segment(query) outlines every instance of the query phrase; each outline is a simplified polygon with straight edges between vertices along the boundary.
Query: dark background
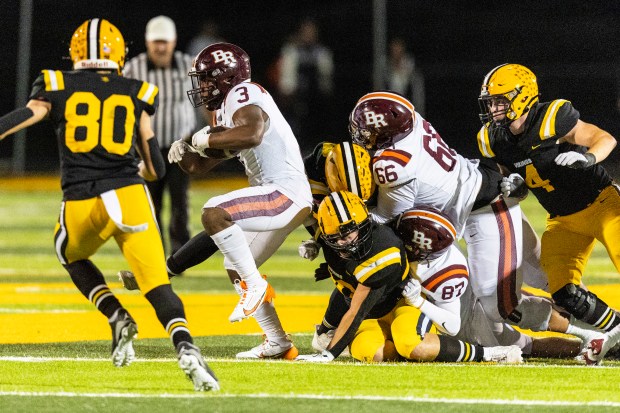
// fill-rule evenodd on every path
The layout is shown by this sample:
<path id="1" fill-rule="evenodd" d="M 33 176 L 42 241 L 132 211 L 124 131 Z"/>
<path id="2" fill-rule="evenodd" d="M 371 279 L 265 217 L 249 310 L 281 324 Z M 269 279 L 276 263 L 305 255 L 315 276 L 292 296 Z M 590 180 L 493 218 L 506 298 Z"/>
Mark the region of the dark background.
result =
<path id="1" fill-rule="evenodd" d="M 594 123 L 620 138 L 620 116 L 617 110 L 620 37 L 620 1 L 539 0 L 514 2 L 480 1 L 388 0 L 388 39 L 398 36 L 406 38 L 426 79 L 426 117 L 449 144 L 466 156 L 476 156 L 475 135 L 480 126 L 477 98 L 481 81 L 490 69 L 504 62 L 519 63 L 527 66 L 537 74 L 543 101 L 561 98 L 569 99 L 580 112 L 583 120 Z M 335 96 L 330 103 L 335 121 L 325 123 L 325 139 L 340 140 L 346 138 L 348 114 L 360 96 L 372 90 L 372 0 L 348 1 L 180 1 L 171 2 L 34 0 L 34 9 L 30 82 L 41 69 L 69 69 L 68 42 L 74 30 L 86 19 L 96 17 L 107 18 L 120 29 L 129 45 L 128 59 L 144 51 L 144 27 L 149 19 L 160 14 L 169 15 L 177 24 L 178 48 L 183 50 L 191 38 L 199 32 L 202 21 L 210 17 L 219 23 L 221 35 L 227 40 L 243 47 L 251 57 L 253 79 L 274 92 L 266 77 L 267 68 L 276 59 L 282 45 L 304 16 L 312 16 L 319 22 L 322 42 L 333 50 L 335 61 Z M 4 114 L 15 108 L 15 90 L 19 4 L 18 0 L 0 0 L 0 72 L 2 83 L 0 90 L 0 113 Z M 58 156 L 52 128 L 45 122 L 28 129 L 26 167 L 29 172 L 49 172 L 58 170 Z M 0 162 L 11 156 L 13 142 L 11 138 L 0 142 Z M 613 169 L 618 162 L 620 149 L 616 149 L 606 165 Z"/>

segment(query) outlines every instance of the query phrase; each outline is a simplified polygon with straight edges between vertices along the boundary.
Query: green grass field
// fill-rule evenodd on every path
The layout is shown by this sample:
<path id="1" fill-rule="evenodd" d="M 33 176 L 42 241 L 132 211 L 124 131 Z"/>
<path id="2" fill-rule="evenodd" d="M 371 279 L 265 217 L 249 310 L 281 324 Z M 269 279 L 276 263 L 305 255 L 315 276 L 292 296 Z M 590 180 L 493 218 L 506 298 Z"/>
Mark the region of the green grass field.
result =
<path id="1" fill-rule="evenodd" d="M 127 266 L 113 240 L 93 257 L 124 304 L 135 315 L 141 330 L 134 347 L 139 359 L 127 368 L 115 368 L 109 359 L 110 333 L 105 319 L 76 290 L 54 255 L 52 235 L 62 197 L 57 185 L 28 180 L 0 182 L 0 349 L 0 412 L 132 411 L 261 412 L 372 411 L 445 412 L 605 412 L 620 411 L 619 362 L 609 361 L 602 367 L 588 368 L 572 360 L 531 359 L 521 366 L 482 364 L 399 363 L 363 365 L 346 358 L 328 365 L 312 365 L 295 362 L 271 361 L 252 362 L 235 360 L 234 355 L 261 342 L 254 319 L 231 325 L 225 320 L 237 299 L 222 269 L 221 254 L 188 271 L 172 283 L 186 305 L 190 325 L 198 343 L 220 380 L 222 390 L 217 393 L 196 393 L 178 368 L 171 345 L 147 303 L 134 292 L 122 291 L 114 274 Z M 279 252 L 260 269 L 269 276 L 279 295 L 275 302 L 284 324 L 302 353 L 310 352 L 311 330 L 320 319 L 332 285 L 328 282 L 314 283 L 313 270 L 319 264 L 297 258 L 297 245 L 308 236 L 300 229 L 292 234 Z M 587 269 L 585 282 L 618 306 L 620 298 L 614 298 L 620 278 L 601 247 L 597 246 Z M 232 183 L 202 181 L 193 186 L 191 197 L 192 233 L 199 232 L 199 208 L 212 195 L 225 192 Z M 534 199 L 527 199 L 522 206 L 540 234 L 544 227 L 544 215 Z"/>

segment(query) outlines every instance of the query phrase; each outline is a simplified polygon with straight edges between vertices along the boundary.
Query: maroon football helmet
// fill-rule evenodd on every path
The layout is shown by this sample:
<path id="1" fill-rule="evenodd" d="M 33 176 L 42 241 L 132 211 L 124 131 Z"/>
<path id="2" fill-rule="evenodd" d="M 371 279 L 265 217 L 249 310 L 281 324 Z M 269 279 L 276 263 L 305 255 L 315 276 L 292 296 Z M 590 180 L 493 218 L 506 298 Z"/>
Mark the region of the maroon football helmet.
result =
<path id="1" fill-rule="evenodd" d="M 219 108 L 229 90 L 238 84 L 251 78 L 251 70 L 249 57 L 245 51 L 236 45 L 228 43 L 215 43 L 203 49 L 195 58 L 192 70 L 188 73 L 192 81 L 192 89 L 186 92 L 194 108 L 205 104 L 208 110 L 212 111 Z"/>
<path id="2" fill-rule="evenodd" d="M 408 135 L 413 129 L 415 113 L 413 104 L 405 98 L 398 94 L 386 91 L 378 91 L 363 96 L 357 103 L 350 115 L 349 124 L 349 129 L 353 142 L 362 146 L 369 150 L 375 150 L 388 148 Z"/>
<path id="3" fill-rule="evenodd" d="M 401 238 L 404 243 L 409 261 L 419 261 L 436 259 L 444 253 L 456 239 L 456 231 L 449 218 L 437 209 L 430 207 L 416 207 L 401 214 L 395 222 L 394 228 L 397 235 Z"/>

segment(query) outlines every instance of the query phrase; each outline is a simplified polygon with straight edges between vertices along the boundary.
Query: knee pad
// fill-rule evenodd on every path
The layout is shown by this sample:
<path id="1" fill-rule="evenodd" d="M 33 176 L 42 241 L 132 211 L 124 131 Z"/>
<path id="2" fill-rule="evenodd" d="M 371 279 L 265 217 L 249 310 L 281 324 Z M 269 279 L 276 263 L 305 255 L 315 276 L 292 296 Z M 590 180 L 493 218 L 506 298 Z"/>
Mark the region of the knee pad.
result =
<path id="1" fill-rule="evenodd" d="M 518 327 L 534 331 L 547 331 L 552 311 L 552 303 L 546 298 L 535 296 L 524 295 L 520 303 L 508 318 L 509 321 L 517 325 Z"/>
<path id="2" fill-rule="evenodd" d="M 578 285 L 570 283 L 566 285 L 552 295 L 553 299 L 557 305 L 562 307 L 577 319 L 582 320 L 589 320 L 595 312 L 597 301 L 597 295 L 583 289 Z"/>

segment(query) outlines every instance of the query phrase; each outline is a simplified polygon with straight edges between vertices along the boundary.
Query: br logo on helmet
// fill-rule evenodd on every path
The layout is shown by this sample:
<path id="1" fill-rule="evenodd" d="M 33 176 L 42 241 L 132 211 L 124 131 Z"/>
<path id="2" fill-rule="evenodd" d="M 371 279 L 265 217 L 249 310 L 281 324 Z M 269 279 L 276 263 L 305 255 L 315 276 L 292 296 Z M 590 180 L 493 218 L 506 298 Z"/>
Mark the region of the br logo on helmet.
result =
<path id="1" fill-rule="evenodd" d="M 401 214 L 396 221 L 394 227 L 395 232 L 404 242 L 409 261 L 418 261 L 435 259 L 441 256 L 452 244 L 456 238 L 456 231 L 449 218 L 437 209 L 430 207 L 417 207 Z"/>
<path id="2" fill-rule="evenodd" d="M 388 126 L 388 124 L 385 120 L 385 116 L 382 114 L 378 114 L 374 112 L 370 111 L 365 113 L 366 120 L 366 124 L 370 126 L 375 126 L 373 127 L 378 128 L 384 126 Z"/>
<path id="3" fill-rule="evenodd" d="M 236 60 L 235 60 L 232 52 L 230 51 L 216 50 L 211 53 L 214 59 L 214 63 L 218 63 L 222 62 L 226 64 L 236 63 Z"/>

